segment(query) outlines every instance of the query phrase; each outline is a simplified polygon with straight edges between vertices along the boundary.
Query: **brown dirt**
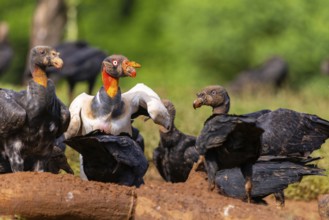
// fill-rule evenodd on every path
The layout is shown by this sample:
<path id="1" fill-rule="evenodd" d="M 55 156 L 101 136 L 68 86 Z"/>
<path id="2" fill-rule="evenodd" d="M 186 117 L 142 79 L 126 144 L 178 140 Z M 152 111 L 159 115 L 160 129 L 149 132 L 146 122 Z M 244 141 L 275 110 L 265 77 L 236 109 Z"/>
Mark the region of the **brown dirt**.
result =
<path id="1" fill-rule="evenodd" d="M 280 219 L 292 219 L 296 220 L 303 219 L 320 220 L 317 208 L 317 201 L 308 202 L 298 201 L 286 201 L 286 207 L 282 209 L 277 208 L 272 197 L 267 198 L 269 206 L 248 204 L 239 200 L 228 198 L 207 190 L 207 184 L 204 174 L 200 173 L 194 173 L 186 183 L 175 183 L 177 184 L 166 183 L 157 178 L 146 178 L 146 184 L 138 189 L 111 184 L 107 184 L 90 181 L 83 181 L 76 177 L 69 175 L 55 175 L 47 173 L 29 173 L 22 173 L 0 175 L 1 186 L 0 191 L 2 198 L 7 198 L 14 195 L 17 199 L 17 193 L 23 193 L 22 200 L 28 200 L 34 198 L 33 202 L 20 204 L 20 206 L 28 204 L 29 214 L 34 213 L 41 213 L 46 210 L 41 203 L 47 203 L 48 209 L 47 217 L 63 217 L 63 210 L 65 210 L 65 216 L 72 220 L 79 211 L 79 219 L 103 219 L 104 214 L 98 216 L 97 211 L 103 212 L 108 211 L 104 206 L 121 202 L 121 206 L 114 207 L 117 211 L 121 207 L 130 207 L 129 202 L 131 202 L 131 196 L 135 197 L 137 194 L 137 203 L 132 206 L 136 208 L 134 213 L 135 219 L 228 219 L 269 219 L 273 220 Z M 74 192 L 74 195 L 81 195 L 74 198 L 83 198 L 82 194 L 86 195 L 86 201 L 78 199 L 76 203 L 68 205 L 61 195 L 64 191 L 67 199 L 67 192 Z M 6 192 L 11 189 L 15 188 L 16 194 L 6 195 L 3 197 L 4 187 Z M 47 200 L 39 199 L 46 195 L 43 190 L 49 192 Z M 89 216 L 83 216 L 84 210 L 86 209 Z M 119 200 L 121 199 L 127 199 L 127 204 Z M 38 215 L 45 218 L 45 215 Z M 15 183 L 16 187 L 11 186 Z M 33 192 L 42 192 L 42 194 L 38 193 Z M 115 219 L 124 219 L 124 217 L 120 218 Z M 55 205 L 57 201 L 59 205 Z"/>
<path id="2" fill-rule="evenodd" d="M 286 207 L 281 209 L 277 208 L 274 198 L 270 197 L 265 199 L 269 204 L 268 206 L 252 204 L 249 204 L 236 199 L 229 198 L 207 190 L 208 185 L 204 174 L 200 173 L 194 173 L 186 183 L 180 183 L 172 184 L 157 180 L 150 180 L 143 186 L 137 190 L 138 200 L 136 211 L 137 219 L 250 219 L 269 219 L 273 220 L 278 219 L 290 219 L 299 220 L 303 219 L 318 220 L 320 219 L 317 206 L 317 201 L 306 202 L 300 201 L 286 201 Z"/>

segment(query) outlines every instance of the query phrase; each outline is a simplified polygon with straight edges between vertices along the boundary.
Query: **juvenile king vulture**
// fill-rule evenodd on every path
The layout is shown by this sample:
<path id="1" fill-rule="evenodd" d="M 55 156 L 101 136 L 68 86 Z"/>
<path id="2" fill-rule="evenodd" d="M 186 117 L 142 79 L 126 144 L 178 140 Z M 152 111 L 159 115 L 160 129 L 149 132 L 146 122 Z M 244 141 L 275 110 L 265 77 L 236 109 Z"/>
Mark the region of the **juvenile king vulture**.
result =
<path id="1" fill-rule="evenodd" d="M 95 96 L 88 95 L 84 93 L 75 98 L 70 106 L 71 120 L 68 130 L 65 134 L 66 142 L 75 149 L 82 154 L 81 163 L 81 175 L 84 179 L 85 164 L 92 163 L 85 160 L 91 160 L 96 161 L 99 155 L 96 151 L 93 153 L 89 151 L 87 156 L 83 153 L 87 151 L 81 149 L 87 147 L 96 148 L 100 145 L 106 146 L 111 145 L 121 145 L 121 142 L 114 144 L 115 140 L 122 140 L 109 137 L 101 140 L 92 134 L 85 137 L 82 136 L 92 132 L 98 130 L 103 134 L 112 135 L 130 135 L 127 138 L 135 137 L 135 140 L 141 139 L 141 135 L 134 135 L 132 124 L 132 119 L 141 115 L 145 115 L 151 118 L 154 122 L 167 128 L 170 126 L 170 118 L 167 110 L 162 103 L 158 95 L 151 89 L 143 84 L 138 84 L 127 92 L 122 94 L 119 85 L 119 78 L 127 76 L 135 77 L 136 73 L 136 68 L 141 66 L 137 63 L 129 60 L 125 57 L 121 55 L 113 55 L 108 57 L 103 61 L 101 70 L 102 74 L 103 85 Z M 97 169 L 106 169 L 110 170 L 114 167 L 102 167 L 102 163 L 98 167 L 94 166 L 95 176 L 90 170 L 86 174 L 88 179 L 90 178 L 95 179 L 97 174 Z M 90 138 L 93 145 L 84 144 L 85 142 L 78 141 L 79 138 Z M 104 157 L 111 158 L 117 160 L 116 156 L 110 155 L 114 152 L 109 152 Z M 132 145 L 128 148 L 122 147 L 122 151 L 129 149 L 136 150 Z M 140 154 L 140 161 L 146 160 L 144 155 Z M 78 146 L 73 142 L 80 142 Z M 99 179 L 107 179 L 100 176 Z M 132 156 L 131 161 L 135 160 Z M 78 135 L 79 137 L 72 139 Z M 140 146 L 141 150 L 144 147 Z M 145 168 L 145 166 L 140 167 Z"/>
<path id="2" fill-rule="evenodd" d="M 70 118 L 70 114 L 68 109 L 56 96 L 54 83 L 47 79 L 45 69 L 49 66 L 53 66 L 57 68 L 61 68 L 63 64 L 62 60 L 54 49 L 46 46 L 38 46 L 31 49 L 30 58 L 30 66 L 32 78 L 29 82 L 26 90 L 18 92 L 6 89 L 0 89 L 0 106 L 1 110 L 0 121 L 0 139 L 1 152 L 4 158 L 9 160 L 10 165 L 13 172 L 28 170 L 37 171 L 44 171 L 45 162 L 49 159 L 53 149 L 55 139 L 59 137 L 67 129 Z M 32 164 L 32 168 L 25 167 L 25 160 Z"/>
<path id="3" fill-rule="evenodd" d="M 305 165 L 308 163 L 319 159 L 320 158 L 302 157 L 269 156 L 261 156 L 253 166 L 253 176 L 252 180 L 253 186 L 251 194 L 252 200 L 256 203 L 267 203 L 262 199 L 273 193 L 279 206 L 283 207 L 285 202 L 284 189 L 293 183 L 300 182 L 304 176 L 311 175 L 324 175 L 324 170 L 318 168 L 314 165 Z M 233 168 L 231 169 L 227 169 L 219 170 L 216 174 L 215 182 L 221 194 L 231 197 L 245 200 L 246 196 L 243 189 L 244 181 L 243 175 L 238 168 Z"/>
<path id="4" fill-rule="evenodd" d="M 217 171 L 230 168 L 239 167 L 245 179 L 245 191 L 249 203 L 251 200 L 252 178 L 252 166 L 257 160 L 261 151 L 261 135 L 264 130 L 257 126 L 255 118 L 244 116 L 231 115 L 227 114 L 230 106 L 227 92 L 222 86 L 208 86 L 201 92 L 197 94 L 197 98 L 193 103 L 193 108 L 198 108 L 203 105 L 207 105 L 213 107 L 213 114 L 207 119 L 201 132 L 196 141 L 196 147 L 200 155 L 204 155 L 204 157 L 199 157 L 205 160 L 205 165 L 208 176 L 208 180 L 212 190 L 215 185 L 215 178 Z"/>
<path id="5" fill-rule="evenodd" d="M 177 129 L 174 123 L 176 112 L 175 108 L 172 102 L 168 100 L 163 100 L 163 102 L 168 111 L 170 115 L 171 121 L 171 125 L 169 130 L 161 126 L 160 126 L 159 130 L 160 136 L 160 141 L 158 146 L 153 152 L 153 161 L 157 169 L 164 180 L 172 182 L 184 182 L 186 181 L 194 163 L 197 162 L 199 155 L 196 150 L 195 146 L 196 138 L 195 136 L 187 135 Z"/>

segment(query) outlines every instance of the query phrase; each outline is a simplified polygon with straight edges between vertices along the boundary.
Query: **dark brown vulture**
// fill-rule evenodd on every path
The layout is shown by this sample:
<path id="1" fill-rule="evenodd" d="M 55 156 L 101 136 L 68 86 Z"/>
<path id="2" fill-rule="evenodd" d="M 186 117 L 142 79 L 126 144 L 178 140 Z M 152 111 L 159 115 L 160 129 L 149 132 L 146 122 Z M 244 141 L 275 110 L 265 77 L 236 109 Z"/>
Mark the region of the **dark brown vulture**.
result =
<path id="1" fill-rule="evenodd" d="M 213 114 L 207 119 L 201 132 L 196 141 L 196 147 L 199 153 L 204 156 L 206 169 L 208 176 L 208 180 L 211 188 L 215 187 L 215 178 L 217 171 L 236 167 L 240 168 L 245 180 L 245 191 L 249 202 L 251 201 L 252 179 L 252 166 L 257 160 L 260 155 L 261 149 L 261 134 L 263 133 L 263 129 L 257 126 L 256 118 L 246 116 L 230 115 L 228 113 L 230 106 L 229 97 L 225 89 L 220 86 L 208 86 L 199 93 L 197 94 L 197 98 L 193 103 L 193 108 L 198 108 L 203 105 L 207 105 L 213 107 Z"/>
<path id="2" fill-rule="evenodd" d="M 1 109 L 0 122 L 1 152 L 5 160 L 9 160 L 10 165 L 13 172 L 28 170 L 37 171 L 45 171 L 45 164 L 52 154 L 55 139 L 62 135 L 69 125 L 70 114 L 68 109 L 56 96 L 54 83 L 47 79 L 45 69 L 49 66 L 53 66 L 60 69 L 64 63 L 58 55 L 57 51 L 47 46 L 37 46 L 32 49 L 30 55 L 30 67 L 33 78 L 29 82 L 26 90 L 18 92 L 6 89 L 0 89 L 0 103 Z M 26 166 L 25 162 L 31 163 L 33 167 Z"/>
<path id="3" fill-rule="evenodd" d="M 278 205 L 283 207 L 285 202 L 284 189 L 293 183 L 300 182 L 304 176 L 313 175 L 324 175 L 324 170 L 318 168 L 314 165 L 307 165 L 305 164 L 320 159 L 318 158 L 299 157 L 269 156 L 261 156 L 253 166 L 252 183 L 253 186 L 251 194 L 253 202 L 265 204 L 267 203 L 262 199 L 271 194 L 274 194 Z M 219 170 L 216 174 L 215 181 L 220 193 L 227 196 L 244 200 L 247 200 L 244 189 L 244 177 L 238 168 L 234 168 L 228 169 Z"/>
<path id="4" fill-rule="evenodd" d="M 287 109 L 279 109 L 274 111 L 267 110 L 263 110 L 240 116 L 255 120 L 256 126 L 264 131 L 260 134 L 260 141 L 261 145 L 259 155 L 295 157 L 304 157 L 310 154 L 315 150 L 319 149 L 329 136 L 329 122 L 315 115 L 305 113 L 301 113 Z M 228 115 L 230 100 L 224 88 L 220 86 L 208 86 L 198 96 L 194 103 L 195 108 L 204 105 L 214 106 L 212 103 L 216 103 L 217 108 L 213 108 L 215 113 L 223 115 Z M 212 144 L 211 141 L 222 144 L 222 133 L 225 129 L 222 127 L 220 133 L 216 126 L 224 126 L 229 121 L 222 116 L 223 120 L 217 122 L 212 119 L 219 116 L 213 115 L 206 121 L 205 126 L 201 134 L 197 140 L 197 149 L 202 153 L 210 151 L 208 148 L 212 148 Z M 218 159 L 216 169 L 218 170 L 222 168 L 222 161 Z M 242 137 L 234 136 L 234 142 L 244 141 Z M 213 120 L 216 125 L 214 125 L 208 122 Z M 202 147 L 198 149 L 198 142 Z M 233 160 L 229 156 L 225 159 Z M 208 159 L 208 161 L 214 160 L 216 159 Z M 240 160 L 245 161 L 245 158 Z"/>
<path id="5" fill-rule="evenodd" d="M 75 85 L 79 82 L 87 81 L 88 85 L 88 94 L 92 94 L 93 88 L 98 75 L 100 74 L 102 61 L 107 57 L 107 54 L 101 50 L 90 46 L 86 42 L 80 41 L 75 42 L 67 42 L 59 44 L 55 48 L 60 54 L 65 64 L 61 70 L 59 71 L 51 67 L 50 75 L 51 77 L 60 78 L 65 78 L 69 85 L 69 97 L 72 102 L 73 99 L 73 94 Z"/>
<path id="6" fill-rule="evenodd" d="M 169 130 L 161 126 L 159 130 L 160 134 L 160 141 L 158 146 L 153 152 L 153 161 L 157 169 L 164 180 L 172 182 L 185 182 L 187 179 L 193 165 L 198 159 L 199 155 L 197 152 L 195 147 L 196 137 L 184 134 L 184 133 L 177 129 L 174 123 L 176 112 L 175 108 L 172 102 L 168 100 L 163 100 L 163 102 L 168 111 L 170 115 L 171 121 L 171 125 Z"/>
<path id="7" fill-rule="evenodd" d="M 132 119 L 141 115 L 145 115 L 151 118 L 154 122 L 167 128 L 171 125 L 168 112 L 162 103 L 158 95 L 151 89 L 143 84 L 138 84 L 128 91 L 122 94 L 119 85 L 119 79 L 126 76 L 135 77 L 136 73 L 136 68 L 141 66 L 135 62 L 130 61 L 125 57 L 121 55 L 113 55 L 106 58 L 102 64 L 102 73 L 103 85 L 95 96 L 88 95 L 84 93 L 76 97 L 70 105 L 71 121 L 67 132 L 65 133 L 66 143 L 79 151 L 82 155 L 81 166 L 81 177 L 84 178 L 85 164 L 95 155 L 94 161 L 97 161 L 98 155 L 97 151 L 93 154 L 89 153 L 88 157 L 85 158 L 84 152 L 82 148 L 99 148 L 98 145 L 106 146 L 109 145 L 114 145 L 115 140 L 119 141 L 115 145 L 123 144 L 120 138 L 111 136 L 121 136 L 124 134 L 125 139 L 131 139 L 128 143 L 134 143 L 129 147 L 121 147 L 122 151 L 131 149 L 133 154 L 135 142 L 132 138 L 134 134 L 132 126 Z M 98 130 L 103 134 L 110 136 L 102 140 L 108 140 L 108 144 L 98 138 L 92 132 Z M 89 170 L 86 178 L 98 179 L 94 176 L 100 171 L 94 169 L 95 175 Z M 79 138 L 90 138 L 92 145 L 79 141 Z M 103 158 L 111 158 L 115 160 L 119 159 L 110 155 L 113 152 L 108 152 Z M 97 169 L 112 169 L 112 167 L 105 167 L 108 165 L 99 164 Z M 140 154 L 140 161 L 145 160 L 144 155 Z M 130 162 L 136 160 L 132 156 Z M 92 133 L 86 137 L 83 136 L 89 133 Z M 98 177 L 103 180 L 107 178 Z M 78 148 L 75 142 L 79 143 Z M 140 167 L 145 169 L 145 166 Z M 142 169 L 140 172 L 143 173 Z"/>

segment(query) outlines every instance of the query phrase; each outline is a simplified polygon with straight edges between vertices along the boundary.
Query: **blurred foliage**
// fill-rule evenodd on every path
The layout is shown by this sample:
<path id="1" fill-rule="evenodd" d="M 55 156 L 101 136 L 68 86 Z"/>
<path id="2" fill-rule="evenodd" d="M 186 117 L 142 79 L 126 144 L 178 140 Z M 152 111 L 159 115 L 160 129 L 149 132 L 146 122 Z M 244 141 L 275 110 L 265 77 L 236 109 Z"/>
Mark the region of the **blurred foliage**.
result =
<path id="1" fill-rule="evenodd" d="M 203 85 L 214 81 L 223 83 L 231 79 L 240 71 L 257 66 L 272 55 L 280 55 L 289 62 L 291 73 L 290 82 L 295 86 L 300 85 L 310 78 L 318 75 L 321 61 L 328 56 L 329 40 L 329 9 L 327 0 L 316 0 L 312 1 L 300 0 L 283 1 L 285 0 L 272 1 L 254 0 L 250 1 L 230 0 L 217 1 L 213 0 L 197 1 L 186 0 L 176 1 L 171 0 L 155 1 L 143 1 L 129 0 L 96 2 L 92 0 L 66 0 L 73 12 L 71 19 L 77 19 L 77 31 L 73 21 L 69 22 L 68 38 L 72 39 L 78 30 L 77 38 L 85 40 L 109 53 L 121 53 L 143 64 L 145 71 L 140 79 L 152 85 L 165 85 L 183 81 L 187 84 L 194 85 Z M 9 22 L 11 30 L 10 39 L 17 55 L 15 67 L 11 68 L 10 73 L 20 72 L 25 61 L 28 45 L 29 26 L 36 1 L 27 1 L 15 0 L 7 1 L 1 0 L 0 5 L 0 20 L 5 20 Z"/>
<path id="2" fill-rule="evenodd" d="M 272 109 L 282 107 L 310 113 L 329 119 L 328 104 L 328 78 L 319 74 L 320 62 L 328 56 L 329 42 L 329 3 L 325 0 L 294 0 L 286 1 L 282 0 L 272 1 L 255 0 L 249 1 L 233 0 L 211 1 L 181 0 L 143 1 L 129 0 L 105 1 L 83 0 L 67 0 L 71 14 L 66 37 L 71 40 L 75 38 L 88 41 L 92 45 L 106 51 L 110 54 L 120 53 L 142 64 L 136 79 L 125 79 L 120 81 L 123 92 L 138 82 L 143 82 L 152 88 L 162 97 L 172 100 L 177 109 L 176 126 L 184 132 L 195 136 L 199 133 L 205 120 L 212 112 L 209 108 L 194 110 L 191 106 L 196 93 L 204 86 L 210 84 L 225 84 L 241 71 L 255 67 L 272 55 L 280 55 L 289 63 L 290 77 L 285 89 L 273 94 L 262 91 L 257 94 L 246 93 L 241 96 L 231 96 L 232 102 L 231 112 L 237 114 L 245 113 L 267 108 Z M 10 0 L 10 1 L 0 0 L 0 20 L 8 21 L 10 28 L 10 42 L 14 48 L 15 56 L 13 64 L 7 73 L 2 76 L 1 84 L 8 88 L 17 88 L 2 82 L 19 82 L 25 66 L 32 15 L 37 1 Z M 328 177 L 308 177 L 300 184 L 294 185 L 287 190 L 288 198 L 315 198 L 318 193 L 328 192 Z M 140 130 L 146 141 L 146 155 L 151 161 L 152 152 L 159 140 L 158 127 L 151 122 L 138 119 L 134 123 Z M 328 142 L 315 154 L 325 157 L 318 163 L 321 168 L 329 167 Z M 77 152 L 68 149 L 69 160 L 77 173 L 78 167 Z M 57 88 L 58 95 L 67 105 L 67 86 L 62 83 Z M 78 94 L 86 90 L 86 84 L 80 84 L 74 93 Z"/>

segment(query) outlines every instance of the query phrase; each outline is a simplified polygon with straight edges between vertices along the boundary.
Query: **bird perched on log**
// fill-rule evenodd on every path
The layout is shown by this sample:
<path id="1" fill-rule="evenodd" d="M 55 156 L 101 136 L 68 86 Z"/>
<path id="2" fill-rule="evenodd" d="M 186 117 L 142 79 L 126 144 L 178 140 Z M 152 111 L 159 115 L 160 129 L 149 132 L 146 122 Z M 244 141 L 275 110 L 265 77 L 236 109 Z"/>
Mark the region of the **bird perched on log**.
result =
<path id="1" fill-rule="evenodd" d="M 228 113 L 230 106 L 228 94 L 224 88 L 220 86 L 208 86 L 199 93 L 197 94 L 197 98 L 193 103 L 193 108 L 198 108 L 204 105 L 212 106 L 213 114 L 207 119 L 201 132 L 196 141 L 196 148 L 201 155 L 204 155 L 205 165 L 208 176 L 208 180 L 211 188 L 215 187 L 215 180 L 216 172 L 220 170 L 236 167 L 239 167 L 245 179 L 245 191 L 249 203 L 251 200 L 252 178 L 252 166 L 257 160 L 260 155 L 261 149 L 261 134 L 263 133 L 263 129 L 257 126 L 255 118 L 246 116 L 230 115 Z"/>
<path id="2" fill-rule="evenodd" d="M 163 179 L 167 181 L 174 182 L 185 182 L 187 179 L 193 165 L 198 159 L 199 155 L 195 148 L 196 136 L 187 135 L 177 129 L 174 123 L 176 112 L 175 108 L 172 102 L 168 100 L 163 100 L 163 102 L 168 111 L 170 115 L 170 119 L 171 125 L 169 130 L 161 126 L 160 126 L 159 130 L 160 136 L 160 141 L 158 146 L 153 152 L 153 161 L 156 167 Z"/>
<path id="3" fill-rule="evenodd" d="M 0 25 L 0 74 L 4 73 L 8 68 L 12 60 L 13 56 L 13 52 L 12 48 L 9 43 L 8 36 L 8 26 L 5 22 L 1 22 Z"/>
<path id="4" fill-rule="evenodd" d="M 61 70 L 59 71 L 51 67 L 50 75 L 51 77 L 60 78 L 64 78 L 68 81 L 69 87 L 69 98 L 72 102 L 73 98 L 73 94 L 75 86 L 79 82 L 88 81 L 88 94 L 92 94 L 95 82 L 100 72 L 100 67 L 103 60 L 108 56 L 105 52 L 99 49 L 92 47 L 85 42 L 81 41 L 75 42 L 64 42 L 54 47 L 60 53 L 63 60 L 65 64 Z"/>
<path id="5" fill-rule="evenodd" d="M 313 175 L 324 175 L 324 170 L 316 167 L 315 165 L 305 165 L 308 163 L 317 160 L 321 158 L 301 157 L 269 156 L 261 156 L 253 166 L 253 174 L 252 183 L 253 187 L 251 192 L 252 200 L 256 203 L 261 203 L 266 204 L 266 202 L 262 199 L 271 194 L 274 194 L 278 205 L 283 207 L 285 202 L 284 192 L 283 190 L 288 187 L 289 184 L 300 182 L 304 176 Z M 221 194 L 234 198 L 238 198 L 243 200 L 247 199 L 243 189 L 244 183 L 244 177 L 238 168 L 234 168 L 230 169 L 219 170 L 216 174 L 215 182 Z"/>
<path id="6" fill-rule="evenodd" d="M 127 134 L 115 135 L 106 134 L 97 130 L 82 136 L 76 136 L 65 141 L 67 144 L 81 154 L 83 158 L 83 170 L 88 180 L 117 183 L 121 185 L 134 186 L 138 187 L 144 183 L 143 179 L 148 167 L 148 162 L 144 155 L 144 153 L 140 146 Z"/>
<path id="7" fill-rule="evenodd" d="M 37 171 L 44 171 L 44 163 L 49 159 L 53 149 L 55 139 L 62 135 L 69 125 L 70 115 L 68 108 L 56 97 L 54 82 L 48 80 L 45 71 L 48 66 L 53 66 L 56 68 L 61 68 L 63 64 L 62 59 L 58 56 L 58 52 L 51 48 L 46 46 L 37 46 L 31 49 L 30 56 L 30 67 L 33 78 L 29 82 L 26 90 L 18 92 L 6 89 L 0 89 L 0 104 L 1 108 L 0 123 L 0 147 L 2 155 L 9 160 L 12 172 L 22 171 L 26 170 L 24 161 L 29 161 L 34 165 L 28 170 Z"/>
<path id="8" fill-rule="evenodd" d="M 125 57 L 121 55 L 113 55 L 106 58 L 102 64 L 102 75 L 103 85 L 95 96 L 88 95 L 84 93 L 75 98 L 70 106 L 71 120 L 69 127 L 64 135 L 69 145 L 73 142 L 69 139 L 77 136 L 82 136 L 93 131 L 98 130 L 106 134 L 113 135 L 118 135 L 127 134 L 134 137 L 132 125 L 132 120 L 140 115 L 144 115 L 151 118 L 154 122 L 163 126 L 169 129 L 170 123 L 169 113 L 161 101 L 160 97 L 150 88 L 143 84 L 138 84 L 128 91 L 122 94 L 119 85 L 119 79 L 126 76 L 135 77 L 136 73 L 135 69 L 141 66 L 137 63 L 129 60 Z M 82 157 L 81 164 L 83 167 L 82 172 L 82 177 L 84 177 L 83 171 L 86 158 Z M 139 135 L 135 135 L 137 141 Z M 113 142 L 112 138 L 108 144 Z M 92 141 L 99 141 L 97 138 Z M 77 141 L 76 137 L 73 141 Z M 122 143 L 118 142 L 119 146 Z"/>

